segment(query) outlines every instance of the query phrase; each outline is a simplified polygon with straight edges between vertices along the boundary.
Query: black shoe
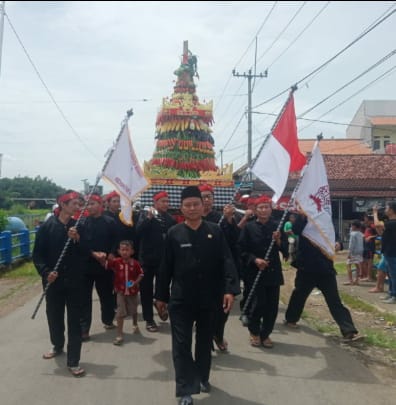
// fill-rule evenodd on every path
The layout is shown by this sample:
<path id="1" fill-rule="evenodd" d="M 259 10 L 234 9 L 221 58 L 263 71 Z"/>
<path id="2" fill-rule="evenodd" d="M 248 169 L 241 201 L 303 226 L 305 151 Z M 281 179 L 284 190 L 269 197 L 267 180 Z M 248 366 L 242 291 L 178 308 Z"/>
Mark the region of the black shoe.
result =
<path id="1" fill-rule="evenodd" d="M 193 401 L 191 396 L 190 395 L 186 395 L 186 396 L 181 397 L 179 403 L 179 405 L 193 405 Z"/>
<path id="2" fill-rule="evenodd" d="M 211 390 L 211 383 L 210 385 L 209 381 L 205 381 L 207 382 L 201 382 L 200 385 L 200 391 L 204 393 L 209 393 Z"/>
<path id="3" fill-rule="evenodd" d="M 83 333 L 82 336 L 82 342 L 86 342 L 90 340 L 90 336 L 89 333 Z"/>

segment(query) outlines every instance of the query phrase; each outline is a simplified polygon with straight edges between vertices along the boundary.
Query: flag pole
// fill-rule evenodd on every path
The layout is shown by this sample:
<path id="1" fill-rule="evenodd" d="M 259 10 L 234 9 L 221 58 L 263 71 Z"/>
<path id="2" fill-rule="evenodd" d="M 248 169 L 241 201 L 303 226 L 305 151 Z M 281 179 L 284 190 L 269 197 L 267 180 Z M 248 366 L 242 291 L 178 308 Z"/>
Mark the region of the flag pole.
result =
<path id="1" fill-rule="evenodd" d="M 100 181 L 103 173 L 109 161 L 122 134 L 125 127 L 128 123 L 129 119 L 133 114 L 133 108 L 127 111 L 126 115 L 121 124 L 121 129 L 117 138 L 107 157 L 102 170 L 98 176 L 97 176 L 95 184 L 92 188 L 87 197 L 74 226 L 76 228 L 77 228 L 86 209 L 90 198 L 94 192 Z M 47 282 L 42 294 L 32 314 L 31 319 L 35 319 L 38 311 L 43 301 L 52 282 Z M 52 271 L 58 272 L 57 271 L 62 261 L 71 242 L 71 238 L 68 238 L 56 263 Z"/>
<path id="2" fill-rule="evenodd" d="M 242 187 L 243 184 L 246 183 L 246 179 L 250 176 L 250 172 L 255 163 L 260 155 L 260 154 L 268 141 L 271 134 L 276 127 L 284 112 L 290 100 L 294 93 L 297 89 L 298 89 L 297 84 L 292 86 L 290 90 L 289 95 L 280 112 L 275 120 L 275 121 L 269 133 L 268 133 L 255 157 L 251 163 L 250 167 L 248 167 L 247 171 L 244 175 L 238 188 L 235 192 L 233 199 L 234 200 L 236 195 L 237 195 Z"/>
<path id="3" fill-rule="evenodd" d="M 294 204 L 295 197 L 299 188 L 307 168 L 308 167 L 312 157 L 312 152 L 309 157 L 308 161 L 303 169 L 299 178 L 293 191 L 290 199 L 277 227 L 276 232 L 279 232 L 281 229 L 288 213 L 290 209 Z M 242 312 L 240 319 L 242 320 L 245 315 L 246 317 L 247 310 L 250 303 L 253 297 L 256 288 L 260 278 L 264 270 L 259 271 L 253 283 L 243 307 Z M 266 262 L 269 258 L 269 256 L 275 243 L 275 239 L 272 239 L 270 244 L 266 252 L 264 259 Z M 321 134 L 317 135 L 317 141 L 314 146 L 320 142 L 323 138 L 322 132 Z"/>

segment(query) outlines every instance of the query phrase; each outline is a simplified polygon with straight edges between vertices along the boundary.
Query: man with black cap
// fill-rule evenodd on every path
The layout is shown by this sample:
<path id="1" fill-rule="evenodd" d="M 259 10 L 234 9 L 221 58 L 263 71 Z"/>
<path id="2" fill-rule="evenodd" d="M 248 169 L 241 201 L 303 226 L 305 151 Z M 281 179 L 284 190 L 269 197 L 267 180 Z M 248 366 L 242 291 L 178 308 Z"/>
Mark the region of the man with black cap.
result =
<path id="1" fill-rule="evenodd" d="M 184 223 L 177 224 L 169 230 L 166 237 L 164 258 L 158 276 L 155 295 L 159 309 L 166 308 L 167 302 L 171 324 L 173 361 L 175 369 L 176 385 L 176 396 L 180 398 L 179 405 L 191 405 L 193 401 L 191 395 L 210 391 L 209 379 L 211 360 L 211 350 L 213 334 L 213 317 L 219 302 L 223 303 L 224 312 L 229 312 L 233 304 L 234 296 L 240 292 L 237 271 L 223 233 L 218 225 L 203 220 L 203 203 L 200 190 L 195 185 L 184 188 L 181 195 L 181 210 L 185 218 Z M 194 324 L 196 325 L 195 356 L 192 356 L 192 337 Z"/>
<path id="2" fill-rule="evenodd" d="M 177 223 L 168 212 L 169 204 L 169 197 L 167 191 L 159 191 L 153 197 L 153 208 L 141 211 L 138 220 L 136 229 L 139 242 L 139 261 L 143 269 L 145 275 L 140 284 L 140 293 L 143 317 L 146 322 L 146 330 L 150 332 L 158 332 L 158 327 L 154 320 L 153 307 L 154 283 L 164 252 L 164 242 L 166 233 L 169 228 Z M 168 317 L 166 310 L 162 311 L 158 311 L 161 320 L 166 321 Z"/>

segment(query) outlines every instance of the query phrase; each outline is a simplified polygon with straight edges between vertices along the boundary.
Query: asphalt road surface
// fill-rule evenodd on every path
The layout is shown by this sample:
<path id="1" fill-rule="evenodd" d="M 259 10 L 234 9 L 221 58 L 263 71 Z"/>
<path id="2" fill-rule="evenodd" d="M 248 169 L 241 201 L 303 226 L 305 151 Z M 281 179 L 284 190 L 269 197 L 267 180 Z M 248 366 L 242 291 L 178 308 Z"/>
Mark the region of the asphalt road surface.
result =
<path id="1" fill-rule="evenodd" d="M 42 354 L 50 348 L 49 337 L 45 314 L 45 302 L 41 307 L 35 320 L 30 319 L 39 297 L 35 298 L 0 320 L 1 331 L 0 336 L 0 405 L 114 405 L 118 404 L 145 405 L 176 405 L 173 364 L 171 354 L 169 322 L 159 323 L 160 333 L 149 333 L 144 328 L 144 323 L 140 321 L 141 335 L 132 335 L 132 321 L 125 321 L 125 344 L 119 347 L 112 345 L 116 330 L 105 331 L 100 322 L 98 300 L 94 301 L 92 340 L 83 344 L 81 363 L 88 375 L 79 379 L 72 377 L 67 370 L 65 355 L 49 360 L 42 360 Z M 211 372 L 212 393 L 194 396 L 194 403 L 200 405 L 214 404 L 219 405 L 362 405 L 366 404 L 387 405 L 395 403 L 396 385 L 381 381 L 350 352 L 340 345 L 303 325 L 296 331 L 288 329 L 282 325 L 284 310 L 282 305 L 272 338 L 275 344 L 274 349 L 254 348 L 249 345 L 247 329 L 239 323 L 238 301 L 225 329 L 230 349 L 228 354 L 214 353 Z"/>

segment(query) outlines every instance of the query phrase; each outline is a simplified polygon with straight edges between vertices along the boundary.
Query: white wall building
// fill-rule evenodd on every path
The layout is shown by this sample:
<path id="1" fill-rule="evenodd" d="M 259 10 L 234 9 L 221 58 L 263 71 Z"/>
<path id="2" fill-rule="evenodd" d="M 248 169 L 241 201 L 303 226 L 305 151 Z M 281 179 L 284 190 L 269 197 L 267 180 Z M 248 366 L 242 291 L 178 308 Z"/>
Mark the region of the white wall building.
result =
<path id="1" fill-rule="evenodd" d="M 375 153 L 396 153 L 396 100 L 364 100 L 355 114 L 351 122 L 347 128 L 346 133 L 346 138 L 361 138 L 369 145 Z M 390 144 L 395 144 L 395 146 L 391 145 L 386 148 Z"/>

